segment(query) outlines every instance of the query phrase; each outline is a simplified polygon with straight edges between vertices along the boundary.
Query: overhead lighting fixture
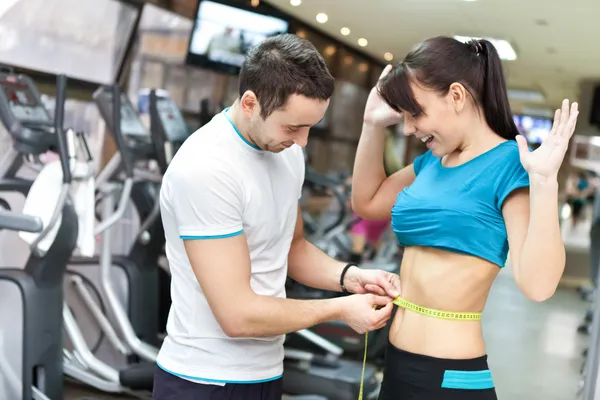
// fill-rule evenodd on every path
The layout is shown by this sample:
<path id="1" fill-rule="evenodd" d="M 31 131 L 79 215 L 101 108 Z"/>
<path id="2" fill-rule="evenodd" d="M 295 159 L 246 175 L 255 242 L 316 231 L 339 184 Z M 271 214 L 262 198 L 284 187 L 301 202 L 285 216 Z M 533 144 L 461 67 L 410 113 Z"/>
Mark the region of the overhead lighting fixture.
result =
<path id="1" fill-rule="evenodd" d="M 363 38 L 359 38 L 358 41 L 359 46 L 364 47 L 365 47 L 369 44 L 368 43 L 367 39 Z"/>
<path id="2" fill-rule="evenodd" d="M 477 37 L 463 36 L 455 35 L 454 38 L 459 41 L 465 43 L 471 40 L 478 40 L 485 39 L 492 43 L 498 52 L 499 56 L 502 60 L 513 61 L 517 59 L 516 53 L 514 49 L 508 41 L 502 39 L 498 39 L 486 37 Z"/>
<path id="3" fill-rule="evenodd" d="M 529 102 L 542 103 L 546 101 L 545 95 L 542 92 L 534 90 L 512 89 L 508 89 L 507 92 L 509 100 L 518 101 Z"/>
<path id="4" fill-rule="evenodd" d="M 350 29 L 346 27 L 342 27 L 340 31 L 342 35 L 346 36 L 350 34 Z"/>
<path id="5" fill-rule="evenodd" d="M 293 6 L 297 6 L 301 5 L 302 1 L 300 0 L 290 0 L 290 4 Z"/>
<path id="6" fill-rule="evenodd" d="M 387 51 L 384 55 L 384 59 L 387 61 L 392 61 L 394 56 L 393 55 L 392 53 L 388 52 Z"/>
<path id="7" fill-rule="evenodd" d="M 328 21 L 328 17 L 327 14 L 323 13 L 318 13 L 316 17 L 317 22 L 322 23 L 326 23 Z"/>
<path id="8" fill-rule="evenodd" d="M 260 0 L 251 0 L 251 6 L 254 7 L 258 7 L 258 6 L 260 2 Z"/>

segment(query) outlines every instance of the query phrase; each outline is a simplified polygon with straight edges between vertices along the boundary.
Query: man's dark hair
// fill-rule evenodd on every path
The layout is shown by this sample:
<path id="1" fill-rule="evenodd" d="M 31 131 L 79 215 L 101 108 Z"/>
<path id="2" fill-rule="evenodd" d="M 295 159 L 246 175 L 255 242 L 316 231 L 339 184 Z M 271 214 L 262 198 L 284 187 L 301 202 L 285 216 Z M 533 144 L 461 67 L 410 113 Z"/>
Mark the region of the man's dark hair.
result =
<path id="1" fill-rule="evenodd" d="M 405 111 L 416 117 L 423 112 L 422 106 L 416 101 L 409 82 L 418 83 L 441 94 L 447 94 L 451 84 L 455 82 L 461 83 L 470 94 L 476 105 L 480 107 L 490 128 L 505 139 L 514 140 L 519 132 L 513 120 L 508 98 L 505 79 L 500 58 L 493 44 L 487 40 L 473 40 L 468 43 L 463 43 L 450 37 L 439 36 L 426 40 L 409 53 L 401 63 L 382 80 L 378 91 L 384 100 L 397 111 Z"/>
<path id="2" fill-rule="evenodd" d="M 312 43 L 293 34 L 282 34 L 267 39 L 251 49 L 246 56 L 239 75 L 239 93 L 240 97 L 248 90 L 254 92 L 261 107 L 261 116 L 264 120 L 275 110 L 284 106 L 291 95 L 297 94 L 314 99 L 328 100 L 332 95 L 334 90 L 334 79 L 331 75 L 324 60 Z"/>

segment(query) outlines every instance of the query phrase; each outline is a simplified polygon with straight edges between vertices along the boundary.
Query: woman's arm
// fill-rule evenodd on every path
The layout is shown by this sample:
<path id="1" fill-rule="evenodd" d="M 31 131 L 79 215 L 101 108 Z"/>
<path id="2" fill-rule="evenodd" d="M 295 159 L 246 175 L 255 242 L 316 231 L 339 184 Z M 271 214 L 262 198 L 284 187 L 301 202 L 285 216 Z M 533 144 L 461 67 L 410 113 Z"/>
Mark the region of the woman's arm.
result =
<path id="1" fill-rule="evenodd" d="M 353 172 L 352 189 L 352 207 L 354 212 L 362 218 L 373 220 L 380 220 L 388 218 L 398 193 L 405 187 L 411 184 L 415 177 L 413 166 L 409 165 L 387 178 L 384 169 L 384 152 L 387 127 L 398 124 L 402 120 L 402 116 L 391 108 L 381 97 L 376 86 L 371 90 L 365 107 L 363 127 L 357 150 Z M 390 72 L 392 68 L 389 64 L 380 75 L 380 80 Z"/>
<path id="2" fill-rule="evenodd" d="M 529 192 L 525 189 L 519 189 L 509 196 L 504 203 L 503 212 L 507 230 L 512 266 L 516 283 L 522 292 L 531 300 L 540 302 L 548 299 L 554 294 L 563 273 L 565 265 L 565 249 L 560 230 L 558 210 L 558 184 L 556 179 L 536 178 L 530 176 L 530 185 Z"/>
<path id="3" fill-rule="evenodd" d="M 371 220 L 380 220 L 389 218 L 390 212 L 398 194 L 403 188 L 411 184 L 416 178 L 412 164 L 386 178 L 384 167 L 385 127 L 364 123 L 356 154 L 352 182 L 352 208 L 360 217 Z"/>
<path id="4" fill-rule="evenodd" d="M 552 129 L 545 141 L 534 151 L 529 151 L 525 137 L 518 135 L 516 139 L 518 145 L 520 161 L 529 178 L 529 195 L 522 190 L 517 190 L 504 201 L 503 213 L 507 230 L 512 263 L 517 284 L 526 296 L 535 301 L 545 301 L 554 294 L 564 270 L 566 257 L 559 224 L 558 199 L 558 171 L 563 163 L 570 139 L 574 132 L 578 115 L 578 103 L 573 103 L 569 107 L 569 101 L 564 99 L 561 108 L 556 110 Z"/>

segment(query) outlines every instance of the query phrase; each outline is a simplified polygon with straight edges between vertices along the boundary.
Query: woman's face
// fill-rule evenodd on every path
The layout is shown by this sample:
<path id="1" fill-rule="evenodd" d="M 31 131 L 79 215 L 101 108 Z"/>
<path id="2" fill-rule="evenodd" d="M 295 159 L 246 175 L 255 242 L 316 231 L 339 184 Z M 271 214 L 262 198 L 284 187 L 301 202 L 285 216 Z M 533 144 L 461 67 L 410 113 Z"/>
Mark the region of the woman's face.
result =
<path id="1" fill-rule="evenodd" d="M 415 83 L 410 83 L 416 100 L 421 106 L 424 112 L 420 115 L 411 115 L 407 112 L 403 112 L 404 122 L 404 134 L 408 136 L 413 135 L 418 139 L 424 142 L 437 158 L 451 153 L 459 147 L 462 141 L 462 122 L 460 116 L 466 94 L 462 85 L 452 84 L 447 94 L 443 95 L 433 90 L 425 88 Z"/>

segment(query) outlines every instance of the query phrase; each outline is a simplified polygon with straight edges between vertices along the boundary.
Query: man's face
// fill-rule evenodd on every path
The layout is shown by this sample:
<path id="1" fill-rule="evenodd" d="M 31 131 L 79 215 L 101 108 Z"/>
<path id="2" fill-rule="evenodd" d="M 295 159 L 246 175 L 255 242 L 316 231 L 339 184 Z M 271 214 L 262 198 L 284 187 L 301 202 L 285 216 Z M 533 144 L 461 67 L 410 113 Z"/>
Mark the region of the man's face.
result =
<path id="1" fill-rule="evenodd" d="M 301 95 L 294 94 L 290 96 L 284 107 L 273 111 L 264 121 L 260 115 L 260 106 L 256 107 L 252 112 L 249 136 L 261 149 L 277 153 L 296 144 L 302 147 L 306 146 L 310 128 L 318 123 L 324 116 L 330 101 L 328 100 L 311 99 Z"/>

